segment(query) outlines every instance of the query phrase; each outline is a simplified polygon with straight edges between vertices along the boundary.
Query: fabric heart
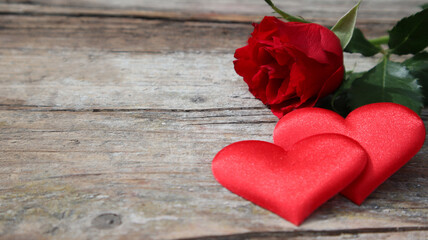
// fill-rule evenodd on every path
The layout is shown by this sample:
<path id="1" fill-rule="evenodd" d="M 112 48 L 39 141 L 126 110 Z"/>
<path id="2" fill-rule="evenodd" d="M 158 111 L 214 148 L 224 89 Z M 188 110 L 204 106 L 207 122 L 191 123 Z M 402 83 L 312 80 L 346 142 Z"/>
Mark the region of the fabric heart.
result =
<path id="1" fill-rule="evenodd" d="M 260 141 L 245 141 L 234 143 L 226 147 L 217 154 L 212 163 L 212 170 L 217 181 L 232 192 L 258 205 L 271 211 L 293 223 L 298 225 L 323 203 L 342 190 L 358 176 L 364 168 L 367 161 L 368 156 L 362 147 L 355 141 L 342 135 L 334 134 L 323 134 L 307 138 L 293 145 L 286 151 L 282 148 L 274 144 Z"/>
<path id="2" fill-rule="evenodd" d="M 297 110 L 288 114 L 279 121 L 276 126 L 274 132 L 274 143 L 282 147 L 286 150 L 292 148 L 295 143 L 310 136 L 323 133 L 336 133 L 345 135 L 352 138 L 361 144 L 370 157 L 365 169 L 361 175 L 351 184 L 340 193 L 359 205 L 382 183 L 412 158 L 420 149 L 423 145 L 425 138 L 425 127 L 423 122 L 418 115 L 411 110 L 404 106 L 392 103 L 376 103 L 363 106 L 350 113 L 346 119 L 331 111 L 318 108 L 307 108 Z"/>

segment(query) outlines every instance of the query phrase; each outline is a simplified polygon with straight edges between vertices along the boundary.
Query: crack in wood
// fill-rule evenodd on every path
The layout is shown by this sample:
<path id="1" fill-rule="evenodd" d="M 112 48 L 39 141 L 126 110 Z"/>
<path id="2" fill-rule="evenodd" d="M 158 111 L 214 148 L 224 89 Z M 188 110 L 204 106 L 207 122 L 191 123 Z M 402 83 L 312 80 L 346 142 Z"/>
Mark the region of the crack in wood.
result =
<path id="1" fill-rule="evenodd" d="M 208 112 L 231 111 L 259 110 L 267 109 L 264 107 L 239 107 L 217 108 L 213 108 L 191 109 L 177 109 L 161 108 L 157 109 L 153 108 L 119 108 L 115 109 L 103 108 L 73 109 L 61 108 L 52 108 L 47 106 L 25 105 L 14 105 L 0 104 L 0 107 L 7 107 L 5 108 L 0 108 L 0 110 L 13 111 L 20 111 L 43 112 L 92 112 L 96 113 L 101 112 Z"/>
<path id="2" fill-rule="evenodd" d="M 168 16 L 166 12 L 165 14 L 160 13 L 159 16 L 152 16 L 141 14 L 134 14 L 103 12 L 101 11 L 97 13 L 88 13 L 80 12 L 82 13 L 75 12 L 71 13 L 63 12 L 22 12 L 4 11 L 0 11 L 0 16 L 25 16 L 29 17 L 50 16 L 74 17 L 79 18 L 83 17 L 92 18 L 114 18 L 131 19 L 154 20 L 159 20 L 171 22 L 189 22 L 212 23 L 239 24 L 247 25 L 252 23 L 252 20 L 244 20 L 238 19 L 234 20 L 232 19 L 226 20 L 219 18 L 220 19 L 212 18 L 201 18 L 189 16 L 178 16 L 176 17 L 172 16 Z M 229 17 L 226 14 L 225 18 Z"/>
<path id="3" fill-rule="evenodd" d="M 188 125 L 213 125 L 236 124 L 265 124 L 265 123 L 269 124 L 273 123 L 277 123 L 277 121 L 238 121 L 236 122 L 217 122 L 205 123 L 187 124 Z"/>
<path id="4" fill-rule="evenodd" d="M 99 176 L 105 174 L 103 173 L 87 173 L 85 174 L 72 174 L 66 175 L 54 176 L 48 177 L 49 179 L 62 178 L 69 178 L 80 177 L 95 176 Z"/>
<path id="5" fill-rule="evenodd" d="M 290 232 L 254 232 L 234 234 L 217 236 L 210 236 L 191 238 L 181 238 L 178 240 L 231 240 L 246 239 L 250 239 L 257 238 L 255 239 L 269 238 L 282 239 L 292 237 L 303 237 L 338 236 L 346 234 L 358 234 L 387 233 L 405 232 L 420 231 L 427 231 L 428 227 L 422 226 L 416 226 L 414 227 L 401 227 L 379 228 L 362 228 L 352 229 L 330 230 L 314 231 L 316 230 L 306 230 L 300 231 L 298 230 Z"/>
<path id="6" fill-rule="evenodd" d="M 136 111 L 157 112 L 210 112 L 227 111 L 231 111 L 252 110 L 261 110 L 266 108 L 264 107 L 231 107 L 227 108 L 215 108 L 195 109 L 161 109 L 163 108 L 158 109 L 146 108 L 126 109 L 127 108 L 121 109 L 92 109 L 93 112 L 129 112 Z"/>

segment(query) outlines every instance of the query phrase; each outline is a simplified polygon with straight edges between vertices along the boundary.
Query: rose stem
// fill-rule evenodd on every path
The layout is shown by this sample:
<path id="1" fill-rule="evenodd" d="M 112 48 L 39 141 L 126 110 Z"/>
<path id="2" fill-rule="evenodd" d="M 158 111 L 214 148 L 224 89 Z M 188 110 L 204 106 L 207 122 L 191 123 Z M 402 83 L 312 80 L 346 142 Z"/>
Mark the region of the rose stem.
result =
<path id="1" fill-rule="evenodd" d="M 386 36 L 379 37 L 377 38 L 371 39 L 368 41 L 375 45 L 387 44 L 389 40 L 389 36 L 387 34 Z"/>

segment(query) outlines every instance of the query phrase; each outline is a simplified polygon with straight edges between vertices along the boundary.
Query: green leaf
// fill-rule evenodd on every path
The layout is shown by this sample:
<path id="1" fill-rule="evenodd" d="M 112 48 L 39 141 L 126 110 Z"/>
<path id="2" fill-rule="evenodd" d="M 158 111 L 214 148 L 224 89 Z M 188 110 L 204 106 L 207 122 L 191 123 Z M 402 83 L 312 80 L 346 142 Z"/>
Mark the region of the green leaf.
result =
<path id="1" fill-rule="evenodd" d="M 417 78 L 418 78 L 418 82 L 422 87 L 422 92 L 425 98 L 424 99 L 424 105 L 428 107 L 428 52 L 422 52 L 403 62 L 403 64 L 407 67 L 411 74 Z"/>
<path id="2" fill-rule="evenodd" d="M 340 40 L 342 48 L 343 50 L 347 46 L 351 39 L 353 34 L 356 21 L 358 8 L 361 2 L 361 0 L 359 2 L 340 19 L 339 20 L 331 30 L 333 31 Z"/>
<path id="3" fill-rule="evenodd" d="M 293 22 L 302 22 L 307 23 L 309 22 L 299 17 L 294 16 L 282 11 L 282 10 L 276 7 L 271 0 L 265 0 L 266 3 L 275 11 L 282 17 L 287 20 Z"/>
<path id="4" fill-rule="evenodd" d="M 347 71 L 346 75 L 342 84 L 341 85 L 330 98 L 330 100 L 331 110 L 335 111 L 337 113 L 345 117 L 351 112 L 351 110 L 349 106 L 349 97 L 348 97 L 350 89 L 354 80 L 361 77 L 365 72 L 359 72 Z"/>
<path id="5" fill-rule="evenodd" d="M 379 102 L 394 102 L 408 107 L 418 113 L 420 113 L 421 108 L 423 107 L 422 100 L 423 98 L 420 87 L 417 82 L 417 79 L 411 75 L 406 67 L 399 63 L 392 62 L 385 57 L 382 62 L 354 81 L 349 92 L 350 107 L 354 109 L 367 104 Z"/>
<path id="6" fill-rule="evenodd" d="M 392 53 L 399 54 L 399 55 L 406 54 L 414 54 L 420 52 L 428 46 L 428 9 L 425 9 L 411 16 L 401 19 L 393 28 L 389 33 L 390 37 L 388 44 L 389 48 L 392 49 Z"/>
<path id="7" fill-rule="evenodd" d="M 424 3 L 426 4 L 421 5 L 422 10 L 423 9 L 427 9 L 428 7 L 428 3 Z"/>
<path id="8" fill-rule="evenodd" d="M 380 49 L 366 39 L 360 29 L 356 28 L 355 27 L 352 38 L 347 46 L 344 50 L 344 51 L 352 53 L 359 53 L 363 55 L 364 56 L 372 56 L 380 52 Z"/>
<path id="9" fill-rule="evenodd" d="M 356 79 L 360 78 L 366 73 L 364 72 L 357 72 L 349 71 L 347 72 L 343 82 L 339 88 L 335 93 L 335 95 L 340 95 L 347 94 L 351 88 L 353 83 Z"/>
<path id="10" fill-rule="evenodd" d="M 341 86 L 341 89 L 342 87 L 344 91 L 349 91 L 351 88 L 355 80 L 360 78 L 367 72 L 358 72 L 348 71 L 346 74 L 345 80 Z"/>

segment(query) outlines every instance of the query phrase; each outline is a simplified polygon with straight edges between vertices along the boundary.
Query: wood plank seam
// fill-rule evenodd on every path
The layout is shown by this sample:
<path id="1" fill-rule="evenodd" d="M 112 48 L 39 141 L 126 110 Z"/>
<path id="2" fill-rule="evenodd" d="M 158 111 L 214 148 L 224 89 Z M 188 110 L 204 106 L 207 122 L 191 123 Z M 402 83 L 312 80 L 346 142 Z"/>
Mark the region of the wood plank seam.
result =
<path id="1" fill-rule="evenodd" d="M 102 18 L 119 18 L 132 19 L 155 20 L 160 20 L 178 22 L 190 22 L 213 23 L 248 24 L 259 21 L 263 18 L 263 15 L 240 15 L 225 13 L 193 13 L 153 10 L 145 10 L 141 9 L 137 10 L 112 10 L 97 8 L 87 8 L 63 6 L 50 6 L 29 2 L 24 4 L 9 3 L 9 4 L 0 3 L 0 15 L 47 16 L 87 17 Z M 375 19 L 365 18 L 358 21 L 359 24 L 369 24 L 392 23 L 397 20 L 393 18 L 389 19 Z M 335 21 L 335 19 L 324 18 L 313 18 L 307 17 L 308 20 L 315 22 Z M 272 15 L 269 11 L 264 15 Z"/>
<path id="2" fill-rule="evenodd" d="M 58 108 L 54 108 L 46 106 L 22 105 L 12 105 L 0 104 L 0 107 L 7 107 L 5 108 L 0 108 L 0 110 L 4 110 L 19 111 L 19 110 L 26 111 L 49 112 L 182 112 L 186 113 L 193 112 L 210 112 L 231 111 L 254 110 L 262 110 L 267 108 L 265 107 L 239 107 L 213 108 L 191 109 L 178 109 L 156 108 L 99 108 L 77 109 Z"/>
<path id="3" fill-rule="evenodd" d="M 4 15 L 5 16 L 31 16 L 35 17 L 42 16 L 53 16 L 76 17 L 80 17 L 103 18 L 118 18 L 131 19 L 154 20 L 159 20 L 175 22 L 190 22 L 213 23 L 220 23 L 241 24 L 250 24 L 254 21 L 231 20 L 213 19 L 185 17 L 179 17 L 157 16 L 138 15 L 124 14 L 119 14 L 97 13 L 53 13 L 42 13 L 32 12 L 34 13 L 27 12 L 23 13 L 15 12 L 8 12 L 0 11 L 0 16 Z"/>
<path id="4" fill-rule="evenodd" d="M 294 237 L 330 237 L 343 235 L 350 234 L 362 234 L 379 233 L 406 232 L 423 231 L 427 231 L 428 227 L 395 227 L 393 228 L 368 228 L 352 229 L 330 230 L 319 231 L 305 230 L 289 232 L 283 232 L 279 231 L 273 232 L 254 232 L 238 234 L 234 234 L 217 236 L 210 236 L 191 238 L 181 238 L 178 240 L 217 240 L 219 239 L 224 240 L 241 239 L 264 238 L 276 238 L 280 239 Z"/>
<path id="5" fill-rule="evenodd" d="M 90 10 L 82 8 L 77 8 L 59 7 L 47 8 L 47 6 L 36 4 L 31 4 L 30 7 L 25 4 L 0 4 L 0 15 L 47 16 L 57 16 L 80 17 L 109 18 L 125 18 L 132 19 L 155 20 L 159 20 L 179 22 L 193 22 L 216 23 L 250 24 L 256 19 L 261 19 L 263 16 L 245 16 L 229 14 L 188 14 L 163 11 L 152 11 L 140 10 L 136 11 L 116 10 L 94 9 Z M 13 8 L 24 8 L 24 10 L 17 10 Z"/>

